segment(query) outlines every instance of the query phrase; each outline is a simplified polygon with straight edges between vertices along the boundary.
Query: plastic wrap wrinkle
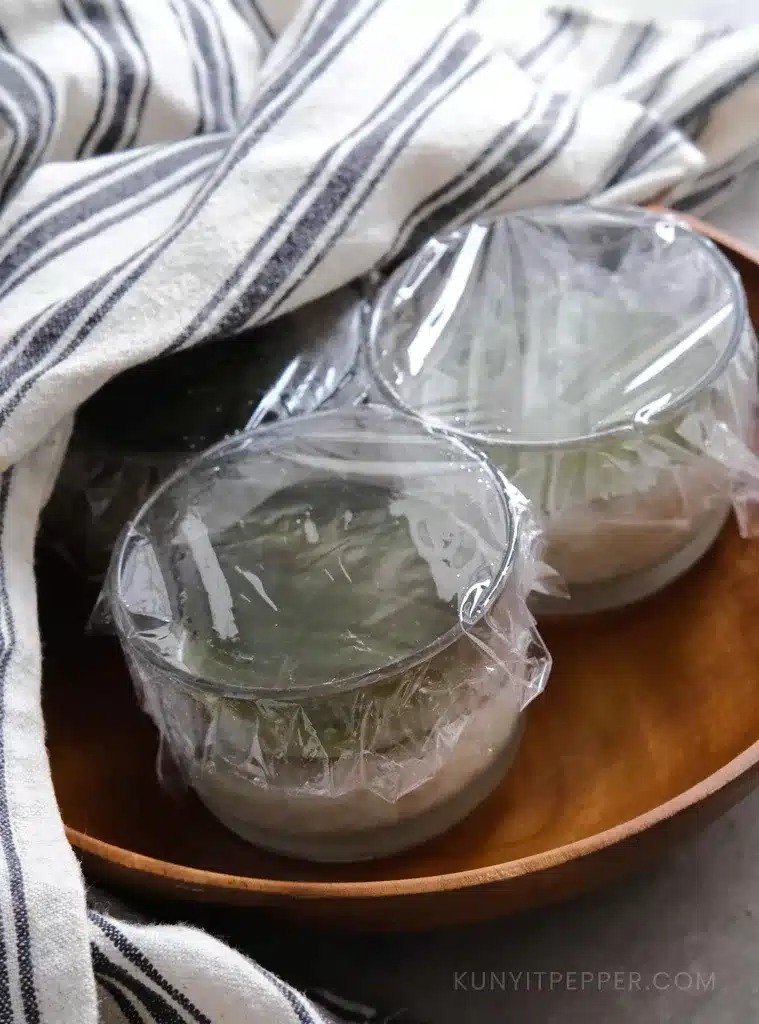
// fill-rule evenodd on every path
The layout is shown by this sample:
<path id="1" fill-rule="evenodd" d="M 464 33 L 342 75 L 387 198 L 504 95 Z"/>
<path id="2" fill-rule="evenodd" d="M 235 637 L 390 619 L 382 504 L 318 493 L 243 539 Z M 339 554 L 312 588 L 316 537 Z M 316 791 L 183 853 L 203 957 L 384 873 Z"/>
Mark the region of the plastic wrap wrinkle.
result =
<path id="1" fill-rule="evenodd" d="M 370 395 L 480 447 L 534 506 L 546 526 L 546 560 L 568 584 L 574 610 L 583 610 L 583 588 L 651 571 L 688 548 L 699 534 L 706 537 L 733 504 L 742 531 L 752 530 L 751 508 L 759 496 L 759 462 L 755 450 L 757 391 L 756 346 L 739 277 L 716 247 L 674 218 L 633 210 L 606 211 L 580 205 L 521 212 L 464 228 L 429 242 L 388 279 L 373 302 L 367 347 Z"/>
<path id="2" fill-rule="evenodd" d="M 497 783 L 516 750 L 523 709 L 544 687 L 551 664 L 526 604 L 527 595 L 542 572 L 542 538 L 524 498 L 478 451 L 390 408 L 337 409 L 271 425 L 221 444 L 183 467 L 157 490 L 122 536 L 109 572 L 107 590 L 113 617 L 143 706 L 159 728 L 164 748 L 214 815 L 244 837 L 282 853 L 331 861 L 380 856 L 428 838 L 469 812 Z M 169 629 L 143 631 L 145 604 L 162 587 L 171 606 Z M 146 537 L 154 552 L 149 562 L 139 548 Z M 159 589 L 145 579 L 144 565 L 152 567 Z M 136 579 L 141 596 L 129 592 Z"/>
<path id="3" fill-rule="evenodd" d="M 157 486 L 188 458 L 231 435 L 273 420 L 315 411 L 330 403 L 351 380 L 362 335 L 361 326 L 365 303 L 359 288 L 346 288 L 237 338 L 222 339 L 130 370 L 111 381 L 80 410 L 67 457 L 45 518 L 43 536 L 78 569 L 97 582 L 103 578 L 113 546 L 124 526 Z"/>

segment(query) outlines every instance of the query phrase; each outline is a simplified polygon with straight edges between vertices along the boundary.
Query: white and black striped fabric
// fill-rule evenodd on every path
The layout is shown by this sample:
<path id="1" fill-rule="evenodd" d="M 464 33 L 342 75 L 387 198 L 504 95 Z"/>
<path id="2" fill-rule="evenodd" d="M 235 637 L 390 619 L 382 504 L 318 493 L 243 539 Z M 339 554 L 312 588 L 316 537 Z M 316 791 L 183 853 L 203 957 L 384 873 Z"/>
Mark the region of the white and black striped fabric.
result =
<path id="1" fill-rule="evenodd" d="M 33 555 L 37 517 L 55 479 L 75 407 L 120 369 L 260 323 L 392 261 L 435 231 L 485 212 L 593 196 L 606 203 L 664 200 L 697 211 L 717 202 L 759 159 L 759 29 L 733 31 L 695 24 L 626 23 L 566 10 L 518 17 L 504 0 L 110 0 L 3 0 L 0 10 L 0 1022 L 27 1024 L 310 1024 L 329 1019 L 315 1004 L 220 942 L 189 928 L 142 926 L 90 911 L 76 861 L 65 840 L 45 756 Z"/>

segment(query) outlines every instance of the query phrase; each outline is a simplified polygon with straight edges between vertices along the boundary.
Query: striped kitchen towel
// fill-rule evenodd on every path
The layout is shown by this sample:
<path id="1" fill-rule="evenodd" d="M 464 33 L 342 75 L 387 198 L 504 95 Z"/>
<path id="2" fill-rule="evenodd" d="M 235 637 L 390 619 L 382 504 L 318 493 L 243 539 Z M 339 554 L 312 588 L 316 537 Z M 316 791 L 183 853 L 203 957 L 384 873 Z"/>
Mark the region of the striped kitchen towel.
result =
<path id="1" fill-rule="evenodd" d="M 76 860 L 65 839 L 45 755 L 33 554 L 37 518 L 56 476 L 75 407 L 117 372 L 142 361 L 265 322 L 407 252 L 432 232 L 486 212 L 592 196 L 607 204 L 657 199 L 698 211 L 719 200 L 759 158 L 759 28 L 736 31 L 697 24 L 630 23 L 566 10 L 519 16 L 505 0 L 195 0 L 2 0 L 0 7 L 0 1021 L 22 1024 L 297 1024 L 328 1020 L 317 1004 L 224 944 L 192 928 L 142 925 L 89 909 Z"/>

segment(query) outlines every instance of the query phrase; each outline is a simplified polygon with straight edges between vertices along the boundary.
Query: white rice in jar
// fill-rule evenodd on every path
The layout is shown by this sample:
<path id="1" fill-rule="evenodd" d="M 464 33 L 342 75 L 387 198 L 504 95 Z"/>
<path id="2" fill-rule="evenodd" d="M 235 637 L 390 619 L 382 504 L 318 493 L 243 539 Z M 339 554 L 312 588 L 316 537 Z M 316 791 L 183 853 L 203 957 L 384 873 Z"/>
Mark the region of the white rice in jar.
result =
<path id="1" fill-rule="evenodd" d="M 645 597 L 690 567 L 716 539 L 732 505 L 759 496 L 759 465 L 752 449 L 757 392 L 755 340 L 739 278 L 718 248 L 674 218 L 636 209 L 605 211 L 579 205 L 526 211 L 468 227 L 428 243 L 389 278 L 376 297 L 366 348 L 372 395 L 484 450 L 533 505 L 546 527 L 547 561 L 567 583 L 570 599 L 540 599 L 540 609 L 560 614 L 601 610 Z"/>
<path id="2" fill-rule="evenodd" d="M 385 408 L 364 407 L 301 417 L 245 435 L 214 448 L 179 471 L 156 492 L 124 534 L 109 573 L 109 597 L 118 632 L 143 706 L 159 729 L 163 744 L 200 798 L 221 822 L 244 838 L 276 852 L 316 860 L 356 860 L 386 855 L 431 838 L 465 816 L 499 783 L 516 750 L 524 708 L 544 686 L 551 664 L 525 600 L 541 570 L 541 538 L 523 498 L 483 456 L 456 439 L 432 432 L 417 420 Z"/>

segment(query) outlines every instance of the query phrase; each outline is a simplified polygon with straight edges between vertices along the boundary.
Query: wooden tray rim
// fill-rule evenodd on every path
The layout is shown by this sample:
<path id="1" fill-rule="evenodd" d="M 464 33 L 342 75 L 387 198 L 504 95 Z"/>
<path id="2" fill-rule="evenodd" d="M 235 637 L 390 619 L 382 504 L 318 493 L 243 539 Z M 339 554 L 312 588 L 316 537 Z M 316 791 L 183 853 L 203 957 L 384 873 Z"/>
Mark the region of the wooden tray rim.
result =
<path id="1" fill-rule="evenodd" d="M 614 827 L 543 853 L 486 867 L 436 875 L 380 881 L 338 882 L 310 882 L 241 876 L 189 867 L 137 853 L 92 837 L 69 826 L 64 826 L 67 839 L 76 850 L 132 872 L 167 878 L 186 887 L 211 888 L 218 890 L 256 892 L 263 895 L 301 899 L 350 900 L 419 895 L 481 887 L 532 874 L 539 874 L 571 861 L 579 860 L 633 837 L 684 813 L 735 782 L 759 764 L 759 739 L 721 768 L 700 782 L 658 806 Z M 727 234 L 688 215 L 677 215 L 720 245 L 735 252 L 759 267 L 759 253 Z M 654 210 L 663 211 L 663 207 L 651 206 Z"/>
<path id="2" fill-rule="evenodd" d="M 302 899 L 361 899 L 394 896 L 407 896 L 479 887 L 530 874 L 537 874 L 573 860 L 578 860 L 650 829 L 687 811 L 736 781 L 759 764 L 759 740 L 706 779 L 655 808 L 612 828 L 543 853 L 496 865 L 447 874 L 380 881 L 340 882 L 310 882 L 254 878 L 187 867 L 129 851 L 94 838 L 67 826 L 66 835 L 75 848 L 130 870 L 170 878 L 184 885 L 230 890 L 241 890 Z"/>

